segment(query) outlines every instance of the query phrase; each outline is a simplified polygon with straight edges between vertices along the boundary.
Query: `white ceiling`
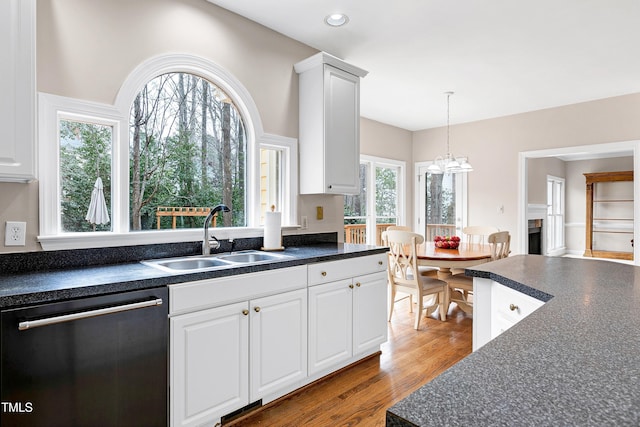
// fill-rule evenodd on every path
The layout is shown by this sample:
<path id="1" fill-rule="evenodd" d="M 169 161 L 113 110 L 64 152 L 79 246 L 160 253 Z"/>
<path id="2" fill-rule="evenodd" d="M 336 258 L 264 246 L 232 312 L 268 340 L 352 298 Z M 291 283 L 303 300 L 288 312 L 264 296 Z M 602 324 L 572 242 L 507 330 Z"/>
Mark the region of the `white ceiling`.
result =
<path id="1" fill-rule="evenodd" d="M 454 91 L 451 101 L 451 123 L 468 122 L 631 93 L 640 92 L 640 1 L 635 0 L 336 0 L 207 0 L 301 42 L 334 55 L 370 72 L 361 82 L 361 116 L 413 131 L 446 125 L 446 91 Z M 324 16 L 336 12 L 346 13 L 350 18 L 349 24 L 340 28 L 329 27 L 323 22 Z"/>

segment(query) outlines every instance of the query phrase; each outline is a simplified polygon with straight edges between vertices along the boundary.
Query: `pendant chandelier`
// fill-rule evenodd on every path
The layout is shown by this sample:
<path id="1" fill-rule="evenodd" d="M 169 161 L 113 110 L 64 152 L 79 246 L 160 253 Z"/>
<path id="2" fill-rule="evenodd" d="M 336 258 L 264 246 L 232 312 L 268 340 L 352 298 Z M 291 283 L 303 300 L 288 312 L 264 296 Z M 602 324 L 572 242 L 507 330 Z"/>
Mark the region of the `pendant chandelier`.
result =
<path id="1" fill-rule="evenodd" d="M 445 156 L 438 156 L 427 169 L 428 173 L 436 174 L 451 173 L 464 173 L 473 171 L 473 167 L 468 162 L 467 157 L 457 157 L 452 155 L 450 151 L 450 113 L 449 113 L 450 97 L 455 93 L 450 91 L 445 93 L 447 96 L 447 152 Z"/>

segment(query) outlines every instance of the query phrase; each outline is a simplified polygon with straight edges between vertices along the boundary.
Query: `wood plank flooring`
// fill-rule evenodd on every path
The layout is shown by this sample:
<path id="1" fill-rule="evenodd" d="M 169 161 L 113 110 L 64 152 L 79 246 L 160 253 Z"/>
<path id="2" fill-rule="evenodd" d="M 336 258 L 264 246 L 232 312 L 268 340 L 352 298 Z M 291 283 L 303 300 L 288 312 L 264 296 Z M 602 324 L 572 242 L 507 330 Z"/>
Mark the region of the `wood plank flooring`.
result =
<path id="1" fill-rule="evenodd" d="M 384 426 L 386 409 L 405 397 L 469 354 L 472 347 L 472 317 L 461 311 L 456 305 L 452 303 L 446 323 L 439 321 L 434 315 L 422 319 L 420 331 L 413 330 L 414 315 L 410 313 L 408 299 L 396 303 L 393 318 L 389 325 L 389 339 L 381 348 L 382 354 L 378 357 L 373 357 L 338 374 L 278 400 L 241 418 L 229 422 L 224 426 L 315 427 L 353 426 L 372 427 Z"/>

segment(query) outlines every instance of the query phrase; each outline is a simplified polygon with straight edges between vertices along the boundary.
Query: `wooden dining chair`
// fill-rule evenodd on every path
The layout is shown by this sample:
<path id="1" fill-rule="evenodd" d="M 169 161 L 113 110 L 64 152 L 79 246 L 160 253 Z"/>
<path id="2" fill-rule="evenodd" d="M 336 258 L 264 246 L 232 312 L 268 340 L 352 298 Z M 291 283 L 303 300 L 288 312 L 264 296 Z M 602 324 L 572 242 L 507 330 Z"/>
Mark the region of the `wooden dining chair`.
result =
<path id="1" fill-rule="evenodd" d="M 467 276 L 463 273 L 454 274 L 447 279 L 449 290 L 449 302 L 455 302 L 466 314 L 472 314 L 473 302 L 469 300 L 469 296 L 473 291 L 473 277 Z M 507 257 L 510 252 L 510 235 L 508 231 L 502 231 L 489 234 L 487 238 L 487 244 L 491 245 L 492 261 Z"/>
<path id="2" fill-rule="evenodd" d="M 436 277 L 439 269 L 437 267 L 423 266 L 418 266 L 419 271 L 421 275 L 425 276 Z M 388 231 L 398 230 L 405 231 L 412 231 L 411 227 L 405 226 L 400 226 L 396 225 L 394 226 L 390 226 L 385 229 Z"/>
<path id="3" fill-rule="evenodd" d="M 407 226 L 403 226 L 396 225 L 392 226 L 388 226 L 386 229 L 386 231 L 400 230 L 403 231 L 411 231 L 411 228 Z"/>
<path id="4" fill-rule="evenodd" d="M 424 238 L 419 234 L 403 230 L 390 230 L 383 233 L 383 242 L 389 247 L 387 272 L 391 291 L 389 302 L 389 322 L 391 318 L 396 300 L 396 294 L 400 292 L 408 294 L 416 299 L 417 307 L 415 315 L 414 329 L 419 329 L 420 321 L 424 307 L 424 296 L 436 295 L 441 320 L 446 321 L 446 310 L 448 306 L 448 288 L 447 283 L 436 278 L 414 273 L 418 271 L 417 256 L 417 245 L 423 242 Z M 413 308 L 412 299 L 410 298 L 411 309 Z"/>
<path id="5" fill-rule="evenodd" d="M 467 243 L 476 243 L 480 244 L 487 243 L 488 236 L 499 231 L 498 227 L 488 226 L 468 226 L 463 228 L 463 234 L 465 235 Z"/>
<path id="6" fill-rule="evenodd" d="M 463 228 L 464 239 L 467 244 L 476 245 L 483 245 L 488 243 L 488 236 L 500 230 L 496 227 L 492 226 L 468 226 Z M 454 268 L 452 270 L 452 274 L 463 274 L 465 269 Z"/>

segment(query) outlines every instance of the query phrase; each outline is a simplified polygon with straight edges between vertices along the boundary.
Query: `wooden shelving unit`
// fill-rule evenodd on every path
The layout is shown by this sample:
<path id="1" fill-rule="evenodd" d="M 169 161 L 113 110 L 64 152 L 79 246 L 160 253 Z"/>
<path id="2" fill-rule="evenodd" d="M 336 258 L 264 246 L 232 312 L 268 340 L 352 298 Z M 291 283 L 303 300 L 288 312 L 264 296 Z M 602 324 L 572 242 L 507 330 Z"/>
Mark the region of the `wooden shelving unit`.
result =
<path id="1" fill-rule="evenodd" d="M 634 206 L 633 181 L 633 171 L 585 173 L 586 181 L 586 228 L 585 251 L 584 256 L 615 259 L 633 260 Z"/>

